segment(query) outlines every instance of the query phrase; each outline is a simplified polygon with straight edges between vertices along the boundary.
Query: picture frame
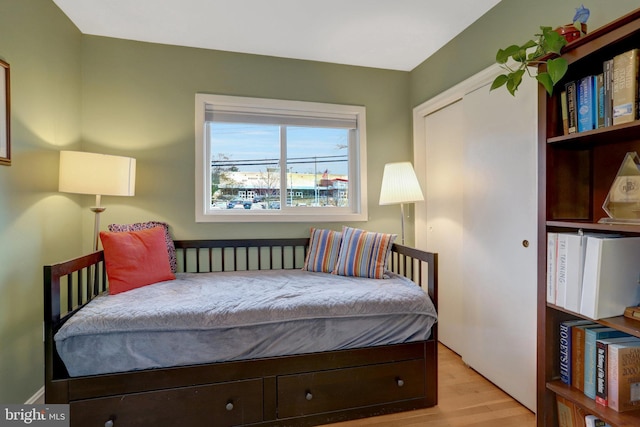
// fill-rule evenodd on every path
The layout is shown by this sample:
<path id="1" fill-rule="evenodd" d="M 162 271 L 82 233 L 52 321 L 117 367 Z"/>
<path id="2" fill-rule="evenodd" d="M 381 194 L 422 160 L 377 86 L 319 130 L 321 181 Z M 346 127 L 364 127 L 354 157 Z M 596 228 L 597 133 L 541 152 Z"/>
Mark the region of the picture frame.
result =
<path id="1" fill-rule="evenodd" d="M 8 63 L 0 59 L 0 165 L 11 165 L 11 149 L 10 126 L 10 67 Z"/>

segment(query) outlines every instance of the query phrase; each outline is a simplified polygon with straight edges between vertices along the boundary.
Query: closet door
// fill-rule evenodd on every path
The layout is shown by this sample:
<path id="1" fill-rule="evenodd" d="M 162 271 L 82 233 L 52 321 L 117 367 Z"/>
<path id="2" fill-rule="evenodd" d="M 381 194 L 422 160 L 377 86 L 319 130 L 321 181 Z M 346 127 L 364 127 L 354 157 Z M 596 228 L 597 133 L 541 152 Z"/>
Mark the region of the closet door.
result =
<path id="1" fill-rule="evenodd" d="M 463 356 L 464 361 L 533 411 L 535 407 L 536 308 L 537 202 L 537 87 L 533 79 L 525 79 L 515 98 L 503 90 L 490 93 L 488 84 L 466 94 L 463 99 L 465 136 L 463 216 L 464 230 L 462 254 L 463 281 L 466 289 L 465 314 L 468 318 L 466 338 L 469 349 Z"/>
<path id="2" fill-rule="evenodd" d="M 461 264 L 463 265 L 462 251 L 463 223 L 462 213 L 464 180 L 464 128 L 452 124 L 461 123 L 464 110 L 459 99 L 450 104 L 422 118 L 424 122 L 426 151 L 424 173 L 426 186 L 424 206 L 427 210 L 421 213 L 416 205 L 416 228 L 425 231 L 416 236 L 417 246 L 439 254 L 439 281 L 444 285 L 439 287 L 438 328 L 439 341 L 458 354 L 466 354 L 467 333 L 464 313 L 466 293 L 463 285 Z M 424 221 L 420 224 L 422 217 Z"/>

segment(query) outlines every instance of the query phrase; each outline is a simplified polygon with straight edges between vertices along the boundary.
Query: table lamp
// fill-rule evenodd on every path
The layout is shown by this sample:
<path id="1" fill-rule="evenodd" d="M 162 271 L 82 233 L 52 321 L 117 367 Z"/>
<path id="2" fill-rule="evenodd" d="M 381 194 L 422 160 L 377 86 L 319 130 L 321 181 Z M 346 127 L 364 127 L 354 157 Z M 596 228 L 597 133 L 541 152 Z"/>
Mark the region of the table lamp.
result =
<path id="1" fill-rule="evenodd" d="M 425 200 L 413 168 L 411 162 L 398 162 L 396 163 L 387 163 L 384 168 L 383 177 L 380 194 L 379 205 L 400 204 L 401 210 L 401 218 L 402 244 L 404 245 L 405 241 L 404 236 L 404 204 Z"/>

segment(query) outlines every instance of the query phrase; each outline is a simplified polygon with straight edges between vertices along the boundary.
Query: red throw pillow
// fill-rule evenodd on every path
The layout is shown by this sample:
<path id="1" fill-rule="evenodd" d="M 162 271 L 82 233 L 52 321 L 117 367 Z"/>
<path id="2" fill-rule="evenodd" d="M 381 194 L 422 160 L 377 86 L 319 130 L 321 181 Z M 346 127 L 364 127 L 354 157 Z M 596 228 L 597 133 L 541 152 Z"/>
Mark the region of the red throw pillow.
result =
<path id="1" fill-rule="evenodd" d="M 100 232 L 100 237 L 104 250 L 106 269 L 109 282 L 109 293 L 112 295 L 162 281 L 175 279 L 175 276 L 171 270 L 165 240 L 165 231 L 161 226 L 138 231 L 124 232 Z"/>

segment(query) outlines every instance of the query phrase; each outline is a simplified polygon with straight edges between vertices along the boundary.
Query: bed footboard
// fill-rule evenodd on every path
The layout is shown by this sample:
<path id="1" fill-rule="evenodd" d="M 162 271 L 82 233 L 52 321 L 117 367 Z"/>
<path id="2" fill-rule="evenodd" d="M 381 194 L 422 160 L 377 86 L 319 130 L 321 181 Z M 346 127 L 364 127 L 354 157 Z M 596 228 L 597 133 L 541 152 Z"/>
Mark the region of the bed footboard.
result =
<path id="1" fill-rule="evenodd" d="M 44 267 L 45 325 L 45 402 L 50 403 L 67 403 L 71 405 L 71 426 L 102 425 L 110 420 L 113 425 L 150 425 L 157 420 L 164 424 L 178 414 L 177 423 L 187 425 L 211 425 L 213 415 L 215 425 L 314 425 L 437 405 L 437 324 L 433 326 L 431 337 L 426 341 L 369 348 L 200 365 L 82 377 L 70 377 L 57 353 L 53 337 L 68 318 L 108 287 L 103 252 L 99 251 L 72 260 Z M 175 240 L 179 272 L 198 272 L 302 268 L 310 240 L 306 238 L 287 239 L 203 240 Z M 427 290 L 437 309 L 437 255 L 395 244 L 389 262 L 390 270 L 409 278 Z M 393 383 L 388 387 L 385 378 L 393 378 Z M 353 382 L 354 375 L 363 380 Z"/>

